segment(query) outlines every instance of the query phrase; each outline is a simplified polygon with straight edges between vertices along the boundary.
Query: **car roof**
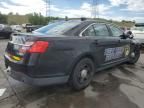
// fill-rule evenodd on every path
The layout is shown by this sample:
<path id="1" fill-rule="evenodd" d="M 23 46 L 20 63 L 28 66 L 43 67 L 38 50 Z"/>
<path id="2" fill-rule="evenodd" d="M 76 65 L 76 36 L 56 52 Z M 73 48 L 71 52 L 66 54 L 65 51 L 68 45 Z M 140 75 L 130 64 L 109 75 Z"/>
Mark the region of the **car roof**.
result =
<path id="1" fill-rule="evenodd" d="M 64 33 L 64 35 L 73 36 L 78 36 L 82 30 L 83 30 L 88 26 L 91 24 L 96 23 L 110 24 L 112 24 L 104 21 L 94 20 L 83 20 L 85 21 L 78 20 L 71 20 L 74 21 L 80 21 L 80 24 L 79 24 L 75 27 L 71 29 Z M 69 21 L 71 21 L 70 19 Z"/>
<path id="2" fill-rule="evenodd" d="M 91 24 L 92 23 L 99 23 L 112 24 L 110 23 L 105 21 L 95 20 L 83 20 L 85 21 L 77 20 L 70 20 L 66 21 L 62 20 L 65 22 L 80 22 L 80 24 L 87 23 Z"/>
<path id="3" fill-rule="evenodd" d="M 87 20 L 83 21 L 80 22 L 84 23 L 101 23 L 108 24 L 112 24 L 110 22 L 99 20 Z"/>
<path id="4" fill-rule="evenodd" d="M 62 35 L 69 36 L 79 36 L 80 33 L 87 27 L 92 24 L 97 23 L 108 24 L 112 24 L 104 21 L 94 20 L 82 20 L 84 21 L 80 20 L 71 20 L 65 21 L 63 20 L 62 22 L 75 23 L 76 21 L 77 26 L 76 24 L 73 28 L 69 28 L 71 29 L 65 31 L 65 32 L 62 33 Z M 62 21 L 58 21 L 60 22 Z"/>

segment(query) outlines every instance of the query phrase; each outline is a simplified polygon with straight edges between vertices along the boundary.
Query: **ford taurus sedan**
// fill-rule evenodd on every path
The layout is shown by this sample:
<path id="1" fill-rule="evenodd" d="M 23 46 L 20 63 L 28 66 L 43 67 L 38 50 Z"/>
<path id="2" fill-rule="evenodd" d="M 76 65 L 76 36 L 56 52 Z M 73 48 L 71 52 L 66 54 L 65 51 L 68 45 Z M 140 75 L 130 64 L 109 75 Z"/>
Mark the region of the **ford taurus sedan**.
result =
<path id="1" fill-rule="evenodd" d="M 88 86 L 93 78 L 95 72 L 97 72 L 122 63 L 129 63 L 133 64 L 137 62 L 139 58 L 140 54 L 139 45 L 136 40 L 129 38 L 130 36 L 128 34 L 124 34 L 122 30 L 116 26 L 112 24 L 108 24 L 103 22 L 91 21 L 86 20 L 86 21 L 73 20 L 71 21 L 62 21 L 50 24 L 35 31 L 34 34 L 25 34 L 19 33 L 13 34 L 12 38 L 8 43 L 5 53 L 5 63 L 8 71 L 11 77 L 22 82 L 32 85 L 40 86 L 44 86 L 56 84 L 60 84 L 69 83 L 75 90 L 80 90 Z"/>

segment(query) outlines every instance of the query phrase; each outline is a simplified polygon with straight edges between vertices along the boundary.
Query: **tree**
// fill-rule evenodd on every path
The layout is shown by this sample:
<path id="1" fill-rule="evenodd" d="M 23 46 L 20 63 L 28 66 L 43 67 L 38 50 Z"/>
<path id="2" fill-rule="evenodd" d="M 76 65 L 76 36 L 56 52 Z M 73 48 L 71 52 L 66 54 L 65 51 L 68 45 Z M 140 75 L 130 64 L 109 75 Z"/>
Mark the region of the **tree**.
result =
<path id="1" fill-rule="evenodd" d="M 58 20 L 60 18 L 56 17 L 45 17 L 42 15 L 40 14 L 42 13 L 35 13 L 31 14 L 27 14 L 29 20 L 29 24 L 30 23 L 34 25 L 47 25 L 50 21 L 54 20 Z"/>
<path id="2" fill-rule="evenodd" d="M 5 15 L 0 13 L 0 23 L 7 24 L 7 15 Z"/>
<path id="3" fill-rule="evenodd" d="M 13 15 L 13 12 L 9 12 L 11 13 L 8 13 L 8 15 Z"/>
<path id="4" fill-rule="evenodd" d="M 40 14 L 42 13 L 37 14 L 39 13 L 35 13 L 31 14 L 28 14 L 28 18 L 30 23 L 34 25 L 45 25 L 47 22 L 45 17 Z"/>
<path id="5" fill-rule="evenodd" d="M 19 14 L 20 13 L 16 13 L 17 17 Z"/>

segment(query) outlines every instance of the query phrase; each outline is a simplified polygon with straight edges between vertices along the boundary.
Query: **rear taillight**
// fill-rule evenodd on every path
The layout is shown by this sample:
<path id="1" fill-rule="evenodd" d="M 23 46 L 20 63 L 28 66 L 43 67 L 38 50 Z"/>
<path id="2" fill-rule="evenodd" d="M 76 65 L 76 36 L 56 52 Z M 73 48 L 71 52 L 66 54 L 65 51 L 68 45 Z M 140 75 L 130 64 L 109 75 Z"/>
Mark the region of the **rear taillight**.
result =
<path id="1" fill-rule="evenodd" d="M 30 48 L 28 51 L 30 53 L 44 53 L 48 47 L 49 45 L 49 43 L 44 41 L 36 41 Z"/>
<path id="2" fill-rule="evenodd" d="M 49 43 L 44 41 L 37 41 L 35 42 L 26 42 L 24 46 L 20 49 L 20 53 L 27 53 L 25 52 L 32 53 L 44 53 L 48 47 L 49 45 Z"/>

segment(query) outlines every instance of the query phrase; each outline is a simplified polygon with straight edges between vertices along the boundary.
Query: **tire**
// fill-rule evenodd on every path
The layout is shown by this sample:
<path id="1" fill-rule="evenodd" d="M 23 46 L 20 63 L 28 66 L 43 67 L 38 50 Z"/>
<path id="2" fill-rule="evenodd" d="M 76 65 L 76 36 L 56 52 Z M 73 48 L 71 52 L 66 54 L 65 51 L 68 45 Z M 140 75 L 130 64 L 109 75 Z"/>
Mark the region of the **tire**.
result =
<path id="1" fill-rule="evenodd" d="M 77 63 L 73 69 L 73 71 L 70 77 L 70 84 L 74 90 L 81 90 L 87 87 L 90 83 L 93 77 L 95 70 L 94 64 L 92 60 L 88 58 L 84 58 L 82 59 Z"/>
<path id="2" fill-rule="evenodd" d="M 140 49 L 138 49 L 140 48 L 136 49 L 132 52 L 131 51 L 130 59 L 128 63 L 133 64 L 134 64 L 139 60 L 140 54 Z M 134 54 L 134 57 L 132 57 L 132 53 Z"/>

